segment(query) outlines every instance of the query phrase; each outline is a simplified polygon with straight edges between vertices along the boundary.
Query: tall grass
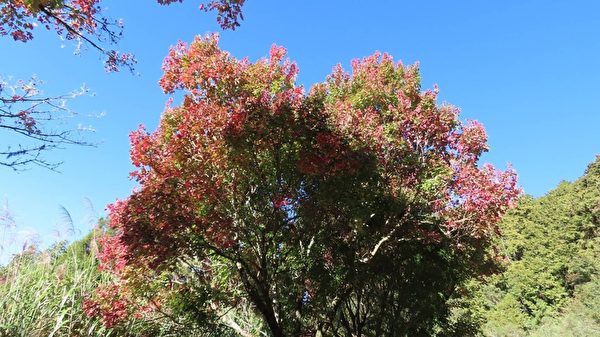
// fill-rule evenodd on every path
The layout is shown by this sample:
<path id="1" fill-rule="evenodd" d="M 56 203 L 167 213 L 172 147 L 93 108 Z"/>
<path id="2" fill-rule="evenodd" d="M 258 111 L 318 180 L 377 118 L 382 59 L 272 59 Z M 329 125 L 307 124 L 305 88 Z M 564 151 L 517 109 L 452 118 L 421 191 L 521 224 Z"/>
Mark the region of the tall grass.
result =
<path id="1" fill-rule="evenodd" d="M 213 332 L 206 326 L 201 326 L 185 315 L 173 317 L 162 313 L 148 313 L 140 317 L 133 317 L 111 329 L 106 328 L 98 318 L 88 318 L 83 311 L 83 303 L 99 285 L 110 284 L 112 275 L 98 270 L 98 261 L 96 257 L 98 245 L 96 240 L 104 231 L 102 222 L 83 239 L 68 245 L 66 241 L 56 244 L 49 249 L 40 252 L 31 246 L 13 258 L 8 265 L 0 268 L 0 337 L 110 337 L 114 336 L 151 337 L 170 337 L 203 336 L 217 337 L 248 336 L 262 336 L 260 322 L 249 306 L 241 306 L 235 310 L 228 311 L 221 316 L 221 322 Z"/>
<path id="2" fill-rule="evenodd" d="M 62 242 L 43 252 L 36 251 L 35 247 L 30 247 L 12 259 L 8 265 L 0 268 L 0 337 L 72 336 L 109 336 L 115 333 L 104 328 L 98 321 L 86 317 L 82 310 L 82 302 L 102 281 L 102 274 L 98 272 L 96 259 L 94 234 L 90 233 L 87 237 L 69 246 L 66 242 Z"/>

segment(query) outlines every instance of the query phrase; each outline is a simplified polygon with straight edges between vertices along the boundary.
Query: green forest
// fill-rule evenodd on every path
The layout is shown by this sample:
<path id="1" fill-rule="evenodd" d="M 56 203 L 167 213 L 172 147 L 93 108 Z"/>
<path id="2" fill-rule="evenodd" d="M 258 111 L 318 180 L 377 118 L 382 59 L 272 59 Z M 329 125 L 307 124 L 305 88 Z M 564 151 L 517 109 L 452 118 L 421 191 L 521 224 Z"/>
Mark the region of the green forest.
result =
<path id="1" fill-rule="evenodd" d="M 498 337 L 521 336 L 551 337 L 574 336 L 588 337 L 600 335 L 600 246 L 598 229 L 600 224 L 600 158 L 590 164 L 582 177 L 573 182 L 563 182 L 543 197 L 535 198 L 525 195 L 500 223 L 502 234 L 494 243 L 503 258 L 495 273 L 469 280 L 447 304 L 451 309 L 451 329 L 439 330 L 434 336 L 483 336 Z M 97 229 L 81 240 L 71 244 L 59 243 L 45 251 L 27 250 L 0 269 L 0 334 L 4 336 L 237 336 L 239 331 L 233 329 L 208 332 L 179 316 L 175 322 L 167 315 L 158 314 L 152 319 L 132 319 L 119 327 L 105 328 L 98 319 L 89 318 L 84 312 L 82 304 L 93 289 L 108 281 L 107 276 L 98 271 L 97 250 L 99 233 L 105 230 L 105 221 L 99 221 Z M 248 336 L 264 335 L 262 322 L 248 308 L 229 312 L 221 318 L 225 322 L 233 323 Z"/>

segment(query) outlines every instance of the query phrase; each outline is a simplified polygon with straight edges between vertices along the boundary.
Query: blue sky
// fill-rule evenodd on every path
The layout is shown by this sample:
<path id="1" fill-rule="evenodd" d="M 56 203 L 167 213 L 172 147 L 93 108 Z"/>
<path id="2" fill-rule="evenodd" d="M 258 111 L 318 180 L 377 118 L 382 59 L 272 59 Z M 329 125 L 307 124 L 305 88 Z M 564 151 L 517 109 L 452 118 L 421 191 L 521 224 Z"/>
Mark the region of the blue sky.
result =
<path id="1" fill-rule="evenodd" d="M 78 56 L 73 55 L 74 45 L 40 29 L 35 39 L 27 44 L 17 43 L 7 38 L 0 38 L 0 75 L 26 78 L 34 74 L 46 82 L 43 90 L 48 94 L 64 93 L 85 84 L 96 94 L 92 97 L 81 97 L 70 105 L 82 114 L 78 122 L 93 125 L 97 131 L 87 139 L 99 143 L 96 148 L 70 148 L 50 154 L 48 159 L 64 161 L 59 175 L 37 167 L 17 174 L 4 168 L 0 173 L 0 199 L 7 203 L 22 234 L 33 231 L 38 232 L 46 244 L 53 241 L 52 232 L 62 220 L 60 205 L 68 209 L 81 233 L 87 231 L 90 211 L 84 200 L 89 199 L 99 215 L 103 215 L 105 206 L 117 198 L 126 198 L 135 184 L 127 178 L 130 171 L 128 133 L 142 123 L 152 130 L 156 126 L 167 98 L 156 84 L 161 75 L 160 65 L 170 46 L 179 40 L 191 41 L 195 35 L 219 30 L 222 47 L 237 57 L 259 58 L 266 55 L 272 43 L 285 46 L 300 68 L 299 81 L 307 86 L 324 79 L 334 65 L 341 62 L 347 69 L 351 59 L 372 54 L 376 50 L 387 52 L 406 63 L 420 62 L 424 89 L 438 83 L 441 100 L 461 107 L 463 119 L 477 119 L 487 128 L 491 151 L 482 159 L 503 169 L 509 161 L 517 171 L 525 191 L 536 196 L 542 195 L 563 180 L 575 180 L 600 151 L 600 113 L 596 103 L 600 87 L 600 38 L 600 3 L 596 1 L 430 1 L 426 2 L 393 0 L 297 1 L 247 0 L 242 26 L 234 31 L 221 32 L 213 15 L 200 12 L 196 0 L 164 7 L 151 0 L 107 0 L 102 3 L 108 16 L 125 19 L 125 36 L 118 48 L 136 53 L 138 77 L 128 73 L 106 74 L 96 52 L 89 50 Z M 0 143 L 8 142 L 10 135 L 0 135 Z M 86 116 L 106 113 L 101 119 Z"/>

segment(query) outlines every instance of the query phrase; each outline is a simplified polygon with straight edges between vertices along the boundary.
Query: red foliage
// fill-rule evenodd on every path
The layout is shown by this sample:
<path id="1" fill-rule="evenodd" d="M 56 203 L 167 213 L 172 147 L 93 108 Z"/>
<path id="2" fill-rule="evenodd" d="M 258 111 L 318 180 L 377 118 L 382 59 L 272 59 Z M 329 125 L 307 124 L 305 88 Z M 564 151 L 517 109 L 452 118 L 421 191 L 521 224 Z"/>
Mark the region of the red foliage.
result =
<path id="1" fill-rule="evenodd" d="M 378 159 L 393 195 L 407 190 L 424 198 L 432 197 L 433 211 L 446 218 L 445 235 L 459 232 L 477 236 L 492 228 L 519 193 L 513 171 L 500 172 L 487 165 L 481 169 L 475 164 L 482 152 L 487 150 L 485 130 L 475 120 L 463 127 L 457 119 L 458 108 L 435 105 L 436 91 L 419 92 L 417 66 L 405 67 L 388 56 L 378 54 L 352 63 L 354 73 L 348 74 L 337 66 L 324 87 L 316 87 L 308 97 L 292 84 L 298 70 L 294 64 L 284 60 L 285 49 L 273 46 L 269 59 L 250 64 L 247 60 L 238 61 L 218 48 L 216 35 L 197 39 L 190 46 L 180 43 L 171 49 L 163 65 L 165 73 L 160 82 L 166 93 L 183 88 L 190 93 L 179 108 L 168 108 L 159 129 L 150 135 L 142 127 L 131 135 L 131 161 L 140 169 L 132 174 L 143 186 L 126 201 L 110 206 L 111 226 L 119 231 L 117 238 L 105 243 L 116 245 L 115 251 L 127 250 L 127 255 L 153 256 L 158 264 L 186 245 L 180 234 L 192 230 L 220 247 L 231 240 L 232 218 L 214 206 L 223 203 L 236 188 L 225 174 L 239 160 L 229 152 L 231 139 L 245 137 L 259 144 L 277 144 L 278 136 L 271 123 L 285 123 L 296 132 L 307 132 L 305 147 L 301 149 L 297 163 L 300 173 L 311 175 L 353 174 L 360 166 L 360 154 L 367 151 Z M 301 108 L 304 101 L 328 93 L 323 116 L 334 129 L 309 130 L 305 124 L 299 125 L 298 116 L 307 119 L 313 118 L 313 112 Z M 370 94 L 357 102 L 353 86 L 359 79 L 362 86 L 360 90 Z M 438 182 L 424 188 L 424 180 L 436 178 Z M 286 205 L 283 198 L 272 201 L 277 208 Z M 274 91 L 272 87 L 278 80 L 281 87 Z"/>
<path id="2" fill-rule="evenodd" d="M 459 253 L 466 244 L 479 251 L 486 248 L 500 218 L 520 193 L 513 170 L 499 171 L 488 165 L 478 167 L 479 156 L 487 150 L 485 130 L 478 122 L 461 123 L 458 119 L 458 109 L 448 105 L 437 106 L 437 90 L 421 91 L 417 65 L 406 67 L 384 53 L 353 61 L 351 75 L 337 66 L 326 82 L 315 86 L 307 96 L 294 82 L 298 72 L 296 65 L 285 59 L 285 48 L 272 46 L 269 58 L 252 63 L 245 59 L 238 60 L 219 48 L 217 35 L 196 38 L 189 46 L 181 42 L 171 49 L 163 64 L 164 74 L 159 83 L 167 94 L 182 88 L 187 92 L 180 107 L 167 106 L 158 129 L 148 134 L 142 127 L 131 134 L 131 159 L 137 169 L 131 174 L 141 185 L 130 197 L 109 207 L 110 225 L 117 234 L 104 241 L 102 265 L 119 273 L 126 266 L 141 266 L 160 271 L 176 264 L 179 257 L 202 259 L 215 255 L 239 262 L 234 267 L 242 270 L 240 278 L 266 275 L 262 269 L 268 258 L 257 258 L 253 247 L 273 247 L 269 259 L 280 258 L 282 249 L 306 251 L 305 243 L 321 240 L 322 247 L 312 257 L 320 260 L 326 270 L 333 269 L 340 260 L 340 253 L 326 245 L 341 244 L 355 248 L 356 263 L 366 263 L 376 254 L 394 254 L 394 245 L 404 240 L 429 245 L 447 243 Z M 319 274 L 302 278 L 312 299 L 318 292 Z"/>
<path id="3" fill-rule="evenodd" d="M 96 289 L 93 299 L 86 299 L 83 303 L 83 309 L 85 314 L 89 317 L 100 317 L 103 323 L 106 327 L 110 328 L 124 321 L 129 317 L 132 306 L 130 301 L 125 298 L 119 285 L 113 284 L 106 286 L 100 287 Z"/>
<path id="4" fill-rule="evenodd" d="M 241 8 L 246 0 L 214 0 L 204 4 L 200 4 L 200 9 L 206 11 L 211 11 L 216 10 L 218 13 L 217 21 L 223 29 L 234 29 L 239 26 L 239 21 L 243 19 Z M 172 2 L 177 0 L 166 0 Z"/>

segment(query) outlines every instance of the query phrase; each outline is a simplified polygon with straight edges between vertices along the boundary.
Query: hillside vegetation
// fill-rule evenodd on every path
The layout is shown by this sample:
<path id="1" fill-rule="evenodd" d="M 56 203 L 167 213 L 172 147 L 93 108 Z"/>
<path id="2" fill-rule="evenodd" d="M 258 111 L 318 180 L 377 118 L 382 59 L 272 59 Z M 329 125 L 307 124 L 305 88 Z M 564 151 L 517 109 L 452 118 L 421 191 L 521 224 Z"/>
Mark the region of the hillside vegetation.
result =
<path id="1" fill-rule="evenodd" d="M 600 336 L 600 242 L 600 157 L 588 167 L 584 176 L 574 182 L 564 182 L 544 196 L 536 199 L 526 196 L 521 199 L 518 207 L 505 216 L 501 224 L 503 236 L 497 240 L 497 247 L 505 257 L 504 271 L 487 278 L 476 286 L 476 295 L 470 307 L 483 325 L 484 335 L 497 337 L 506 336 Z"/>

